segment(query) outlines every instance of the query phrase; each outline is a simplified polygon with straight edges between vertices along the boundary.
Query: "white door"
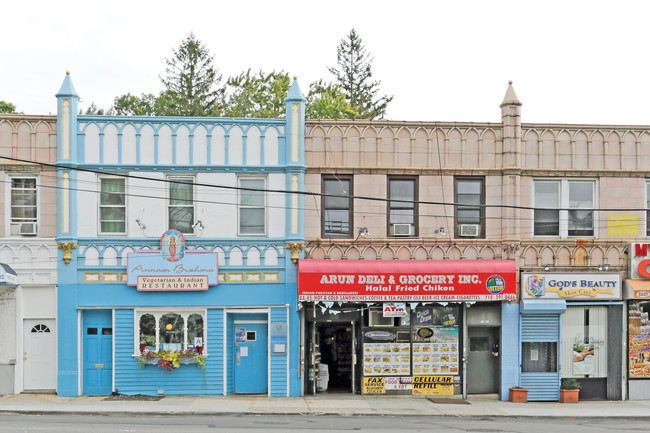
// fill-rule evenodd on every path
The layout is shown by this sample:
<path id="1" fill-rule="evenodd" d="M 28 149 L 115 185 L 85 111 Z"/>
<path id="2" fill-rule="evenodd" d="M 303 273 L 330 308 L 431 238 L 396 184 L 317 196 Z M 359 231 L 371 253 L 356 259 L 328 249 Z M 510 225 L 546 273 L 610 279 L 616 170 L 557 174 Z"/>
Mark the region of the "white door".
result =
<path id="1" fill-rule="evenodd" d="M 24 340 L 24 352 L 23 356 L 24 362 L 24 382 L 23 386 L 25 390 L 55 390 L 57 382 L 56 324 L 54 319 L 26 319 L 23 324 Z"/>

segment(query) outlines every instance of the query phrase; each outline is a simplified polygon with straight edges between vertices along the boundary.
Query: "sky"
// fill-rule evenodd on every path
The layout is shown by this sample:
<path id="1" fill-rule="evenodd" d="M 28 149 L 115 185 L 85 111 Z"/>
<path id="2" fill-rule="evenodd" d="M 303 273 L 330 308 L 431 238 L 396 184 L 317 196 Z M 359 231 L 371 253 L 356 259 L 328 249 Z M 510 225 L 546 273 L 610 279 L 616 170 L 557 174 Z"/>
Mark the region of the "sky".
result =
<path id="1" fill-rule="evenodd" d="M 372 58 L 373 78 L 381 81 L 380 94 L 395 95 L 385 115 L 388 120 L 427 121 L 500 122 L 500 107 L 510 79 L 522 104 L 522 122 L 615 125 L 650 125 L 650 81 L 648 52 L 650 1 L 434 1 L 333 0 L 323 1 L 184 1 L 114 0 L 110 2 L 33 0 L 5 2 L 0 10 L 3 33 L 0 43 L 0 99 L 12 103 L 24 114 L 56 114 L 56 95 L 68 70 L 85 109 L 93 102 L 104 109 L 110 107 L 115 97 L 124 94 L 158 93 L 162 88 L 159 77 L 164 73 L 165 61 L 191 31 L 207 46 L 224 79 L 246 70 L 285 71 L 296 77 L 305 95 L 312 81 L 333 79 L 326 67 L 336 65 L 336 46 L 354 27 Z"/>

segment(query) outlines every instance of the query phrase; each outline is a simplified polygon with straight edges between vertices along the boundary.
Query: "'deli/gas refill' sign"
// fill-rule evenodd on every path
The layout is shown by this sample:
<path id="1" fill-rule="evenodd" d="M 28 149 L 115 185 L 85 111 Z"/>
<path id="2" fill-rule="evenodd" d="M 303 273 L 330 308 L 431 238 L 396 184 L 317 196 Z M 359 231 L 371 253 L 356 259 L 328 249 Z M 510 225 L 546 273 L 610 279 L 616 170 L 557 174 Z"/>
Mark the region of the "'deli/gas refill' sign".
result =
<path id="1" fill-rule="evenodd" d="M 413 376 L 413 382 L 412 395 L 453 395 L 453 376 Z"/>

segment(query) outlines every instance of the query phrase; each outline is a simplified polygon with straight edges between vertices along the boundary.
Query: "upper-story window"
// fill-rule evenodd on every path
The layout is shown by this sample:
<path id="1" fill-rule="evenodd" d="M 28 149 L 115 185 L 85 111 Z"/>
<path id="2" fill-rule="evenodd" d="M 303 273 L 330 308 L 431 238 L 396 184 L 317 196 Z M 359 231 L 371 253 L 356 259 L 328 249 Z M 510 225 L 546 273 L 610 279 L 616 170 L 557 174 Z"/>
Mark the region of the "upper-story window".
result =
<path id="1" fill-rule="evenodd" d="M 121 234 L 126 232 L 126 211 L 125 188 L 125 178 L 100 178 L 100 186 L 101 190 L 99 207 L 100 233 L 119 233 Z"/>
<path id="2" fill-rule="evenodd" d="M 266 231 L 265 190 L 265 178 L 241 177 L 238 179 L 240 188 L 239 193 L 239 234 L 244 235 L 264 235 Z"/>
<path id="3" fill-rule="evenodd" d="M 596 181 L 544 180 L 535 180 L 534 185 L 534 236 L 590 237 L 595 235 L 595 215 L 594 217 Z"/>
<path id="4" fill-rule="evenodd" d="M 455 183 L 455 203 L 457 203 L 455 213 L 456 219 L 455 223 L 456 237 L 474 237 L 476 238 L 484 236 L 484 203 L 484 182 L 482 178 L 456 178 Z"/>
<path id="5" fill-rule="evenodd" d="M 391 176 L 388 180 L 388 190 L 389 206 L 388 217 L 388 236 L 417 236 L 417 229 L 418 209 L 415 202 L 418 200 L 417 181 L 417 177 L 397 176 Z"/>
<path id="6" fill-rule="evenodd" d="M 322 197 L 322 237 L 351 237 L 352 235 L 352 187 L 352 176 L 330 175 L 324 175 L 322 179 L 322 191 L 326 195 Z"/>
<path id="7" fill-rule="evenodd" d="M 11 198 L 10 203 L 10 231 L 11 235 L 24 235 L 22 236 L 35 235 L 38 233 L 38 201 L 37 178 L 34 176 L 16 176 L 11 178 L 10 185 L 11 190 L 10 193 Z"/>
<path id="8" fill-rule="evenodd" d="M 191 177 L 169 177 L 169 196 L 168 213 L 169 229 L 175 229 L 183 233 L 193 233 L 194 215 L 194 187 L 193 183 L 194 179 Z"/>

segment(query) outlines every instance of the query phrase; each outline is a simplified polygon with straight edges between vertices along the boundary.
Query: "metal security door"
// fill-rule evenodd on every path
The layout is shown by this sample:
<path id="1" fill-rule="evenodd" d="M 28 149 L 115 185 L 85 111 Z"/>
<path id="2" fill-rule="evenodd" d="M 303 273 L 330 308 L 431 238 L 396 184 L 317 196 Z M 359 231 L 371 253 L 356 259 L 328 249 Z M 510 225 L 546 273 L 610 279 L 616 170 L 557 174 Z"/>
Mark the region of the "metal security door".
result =
<path id="1" fill-rule="evenodd" d="M 112 324 L 112 314 L 111 310 L 86 310 L 83 314 L 83 394 L 88 395 L 93 395 L 110 394 L 112 390 L 112 337 L 113 333 Z"/>
<path id="2" fill-rule="evenodd" d="M 351 320 L 351 354 L 352 358 L 351 363 L 351 390 L 352 394 L 355 394 L 356 370 L 356 362 L 357 358 L 356 353 L 356 333 L 355 322 Z"/>
<path id="3" fill-rule="evenodd" d="M 479 394 L 498 393 L 499 359 L 499 346 L 498 337 L 500 328 L 496 327 L 469 327 L 468 331 L 469 349 L 468 353 L 467 378 L 468 393 Z"/>
<path id="4" fill-rule="evenodd" d="M 244 321 L 235 321 L 235 365 L 234 369 L 235 389 L 235 393 L 248 394 L 264 394 L 268 392 L 268 338 L 267 323 L 252 323 Z"/>
<path id="5" fill-rule="evenodd" d="M 24 352 L 23 357 L 24 363 L 23 386 L 25 390 L 52 390 L 56 389 L 57 381 L 56 362 L 52 362 L 56 357 L 56 325 L 54 319 L 41 319 L 39 320 L 24 320 L 23 330 L 24 334 Z"/>

